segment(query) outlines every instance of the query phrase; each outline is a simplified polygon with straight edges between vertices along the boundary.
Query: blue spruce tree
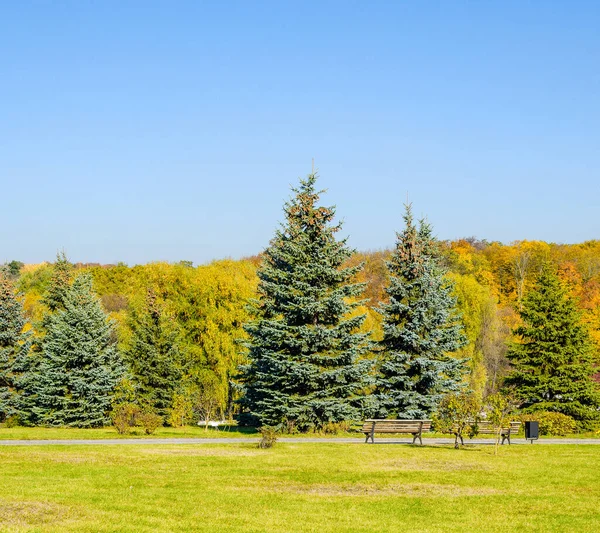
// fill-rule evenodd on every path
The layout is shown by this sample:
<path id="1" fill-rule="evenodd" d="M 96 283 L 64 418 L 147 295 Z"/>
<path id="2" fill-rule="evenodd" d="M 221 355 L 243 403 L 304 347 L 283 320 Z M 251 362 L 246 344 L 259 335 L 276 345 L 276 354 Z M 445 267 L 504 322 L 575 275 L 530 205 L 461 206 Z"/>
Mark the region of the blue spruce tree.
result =
<path id="1" fill-rule="evenodd" d="M 9 278 L 6 271 L 0 270 L 0 422 L 11 416 L 18 416 L 23 423 L 27 421 L 20 411 L 21 397 L 24 393 L 23 388 L 23 382 L 26 378 L 32 342 L 31 331 L 24 331 L 26 321 L 22 304 L 17 297 L 13 283 Z"/>
<path id="2" fill-rule="evenodd" d="M 410 205 L 407 205 L 404 217 L 406 226 L 403 232 L 397 235 L 396 247 L 391 259 L 387 264 L 390 275 L 389 286 L 385 289 L 390 300 L 379 307 L 383 317 L 383 339 L 380 344 L 381 356 L 376 391 L 379 407 L 379 416 L 394 416 L 407 419 L 419 419 L 431 416 L 444 394 L 460 389 L 464 368 L 464 362 L 449 355 L 465 345 L 466 341 L 455 310 L 456 300 L 452 293 L 453 285 L 444 277 L 445 272 L 437 259 L 431 226 L 423 220 L 418 226 L 414 223 Z"/>
<path id="3" fill-rule="evenodd" d="M 358 304 L 350 302 L 362 294 L 364 286 L 350 282 L 361 267 L 344 268 L 343 264 L 353 252 L 344 241 L 334 238 L 342 226 L 332 224 L 335 208 L 317 206 L 321 192 L 315 190 L 316 174 L 311 174 L 294 189 L 295 196 L 284 205 L 285 221 L 265 251 L 259 271 L 259 299 L 254 305 L 256 320 L 245 327 L 249 335 L 248 350 L 249 364 L 241 370 L 245 394 L 241 402 L 258 420 L 259 424 L 292 428 L 302 431 L 321 428 L 329 424 L 361 418 L 365 400 L 363 393 L 368 382 L 371 364 L 364 356 L 372 347 L 367 335 L 357 331 L 365 319 L 364 315 L 350 317 L 351 310 Z"/>
<path id="4" fill-rule="evenodd" d="M 41 360 L 37 369 L 35 413 L 41 423 L 48 425 L 84 427 L 101 426 L 109 422 L 108 413 L 112 393 L 116 384 L 123 374 L 123 365 L 119 354 L 116 349 L 116 337 L 113 323 L 109 321 L 92 287 L 91 274 L 84 273 L 76 278 L 63 296 L 64 309 L 57 311 L 48 318 L 45 337 L 42 342 Z"/>

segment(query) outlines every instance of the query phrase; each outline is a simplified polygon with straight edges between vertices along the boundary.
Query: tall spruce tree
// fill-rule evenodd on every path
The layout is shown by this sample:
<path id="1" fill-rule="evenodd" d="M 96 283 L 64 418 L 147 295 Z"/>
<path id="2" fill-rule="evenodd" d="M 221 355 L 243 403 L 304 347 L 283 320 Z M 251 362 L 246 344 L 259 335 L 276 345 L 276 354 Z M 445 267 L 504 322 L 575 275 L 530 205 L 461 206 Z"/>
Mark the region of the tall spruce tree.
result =
<path id="1" fill-rule="evenodd" d="M 505 385 L 513 387 L 523 409 L 530 412 L 540 410 L 556 411 L 573 417 L 585 428 L 590 427 L 599 419 L 600 396 L 598 386 L 591 377 L 598 371 L 593 365 L 597 357 L 587 329 L 583 322 L 574 300 L 568 296 L 567 290 L 561 282 L 554 268 L 546 265 L 533 289 L 524 297 L 520 313 L 522 324 L 513 331 L 520 338 L 510 346 L 507 356 L 514 368 L 505 380 Z"/>
<path id="2" fill-rule="evenodd" d="M 123 365 L 119 354 L 116 349 L 116 337 L 113 323 L 108 319 L 92 287 L 92 278 L 88 272 L 77 277 L 63 296 L 64 309 L 57 311 L 49 317 L 45 336 L 42 342 L 42 357 L 36 372 L 36 403 L 34 410 L 40 422 L 47 425 L 88 427 L 101 426 L 109 422 L 107 415 L 114 387 L 123 374 Z"/>
<path id="3" fill-rule="evenodd" d="M 259 300 L 254 303 L 255 321 L 246 325 L 249 364 L 241 369 L 245 392 L 242 402 L 263 425 L 294 427 L 302 432 L 329 424 L 361 418 L 364 401 L 363 391 L 369 380 L 371 362 L 363 357 L 372 347 L 367 334 L 357 331 L 365 319 L 365 315 L 349 316 L 357 304 L 349 301 L 360 296 L 364 286 L 350 282 L 361 267 L 343 268 L 343 264 L 353 252 L 346 244 L 346 239 L 336 241 L 336 234 L 341 228 L 340 224 L 333 225 L 334 208 L 317 205 L 322 191 L 315 190 L 317 175 L 311 174 L 293 190 L 295 196 L 284 205 L 285 220 L 265 251 L 259 271 Z"/>
<path id="4" fill-rule="evenodd" d="M 56 260 L 53 266 L 50 281 L 41 301 L 46 306 L 46 311 L 39 322 L 35 323 L 31 349 L 29 357 L 21 359 L 15 371 L 18 376 L 17 386 L 19 390 L 18 394 L 15 398 L 15 406 L 20 423 L 26 425 L 35 425 L 39 423 L 38 393 L 40 370 L 40 366 L 42 359 L 42 348 L 43 340 L 52 316 L 59 311 L 65 308 L 65 297 L 72 281 L 73 271 L 73 266 L 68 260 L 64 251 L 57 253 Z"/>
<path id="5" fill-rule="evenodd" d="M 397 234 L 396 248 L 387 266 L 391 277 L 386 291 L 390 301 L 381 304 L 380 309 L 383 319 L 383 338 L 380 344 L 381 356 L 376 391 L 379 407 L 379 416 L 395 416 L 399 418 L 425 418 L 432 415 L 444 394 L 460 390 L 465 362 L 449 355 L 465 345 L 466 340 L 456 313 L 456 298 L 452 295 L 453 289 L 437 259 L 431 225 L 421 220 L 418 227 L 414 222 L 411 207 L 407 205 L 404 217 L 405 227 L 402 233 Z"/>
<path id="6" fill-rule="evenodd" d="M 22 304 L 18 298 L 12 281 L 7 277 L 9 273 L 0 269 L 0 421 L 15 415 L 20 416 L 20 397 L 23 393 L 23 386 L 24 374 L 27 370 L 32 340 L 30 331 L 24 331 L 26 321 Z"/>
<path id="7" fill-rule="evenodd" d="M 175 391 L 180 384 L 182 376 L 182 367 L 180 354 L 177 341 L 177 331 L 157 300 L 156 294 L 148 288 L 143 308 L 139 309 L 132 308 L 129 323 L 132 333 L 132 341 L 131 345 L 124 355 L 141 398 L 146 402 L 160 415 L 166 416 L 171 404 Z"/>

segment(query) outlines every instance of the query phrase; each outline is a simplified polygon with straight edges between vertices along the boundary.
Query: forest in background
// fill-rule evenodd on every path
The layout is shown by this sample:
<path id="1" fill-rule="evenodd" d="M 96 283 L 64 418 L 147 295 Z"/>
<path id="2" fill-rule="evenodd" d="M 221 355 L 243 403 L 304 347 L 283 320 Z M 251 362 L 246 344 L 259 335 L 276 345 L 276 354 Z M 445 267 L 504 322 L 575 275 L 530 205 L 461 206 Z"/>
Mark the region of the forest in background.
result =
<path id="1" fill-rule="evenodd" d="M 211 394 L 211 409 L 221 417 L 230 416 L 236 408 L 234 383 L 238 366 L 244 362 L 244 350 L 239 341 L 245 337 L 243 326 L 249 319 L 246 303 L 256 296 L 258 279 L 256 274 L 260 256 L 239 260 L 222 260 L 195 267 L 189 262 L 148 264 L 130 267 L 126 265 L 72 265 L 75 273 L 89 272 L 93 279 L 93 286 L 105 309 L 115 321 L 119 352 L 131 351 L 134 338 L 135 317 L 147 313 L 149 293 L 164 319 L 166 337 L 175 345 L 188 375 L 193 374 L 195 383 Z M 458 307 L 469 343 L 456 354 L 468 360 L 470 386 L 481 396 L 496 392 L 510 367 L 505 354 L 514 329 L 518 325 L 521 302 L 538 277 L 544 264 L 553 264 L 581 311 L 596 345 L 600 348 L 600 241 L 590 241 L 579 244 L 554 244 L 541 241 L 520 241 L 508 245 L 469 238 L 439 243 L 442 260 L 454 284 Z M 392 254 L 391 250 L 355 252 L 348 262 L 351 266 L 364 263 L 364 267 L 357 275 L 357 281 L 365 283 L 364 300 L 353 312 L 368 315 L 361 328 L 371 332 L 375 340 L 382 338 L 381 316 L 376 310 L 380 302 L 385 302 L 388 274 L 386 262 Z M 54 264 L 25 265 L 13 260 L 8 266 L 22 298 L 29 325 L 41 322 L 48 309 L 44 297 L 53 275 Z M 189 416 L 187 406 L 181 405 L 181 418 Z"/>

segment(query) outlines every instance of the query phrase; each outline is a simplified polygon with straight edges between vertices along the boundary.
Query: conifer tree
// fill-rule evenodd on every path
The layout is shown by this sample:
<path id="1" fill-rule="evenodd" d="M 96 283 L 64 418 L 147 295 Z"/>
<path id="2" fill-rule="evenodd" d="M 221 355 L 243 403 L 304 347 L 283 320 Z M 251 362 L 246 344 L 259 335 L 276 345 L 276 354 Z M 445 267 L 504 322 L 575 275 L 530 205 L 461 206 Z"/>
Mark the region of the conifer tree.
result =
<path id="1" fill-rule="evenodd" d="M 435 245 L 431 225 L 421 220 L 418 228 L 413 219 L 411 206 L 407 205 L 404 217 L 405 227 L 402 233 L 398 234 L 395 250 L 387 266 L 391 277 L 386 291 L 390 300 L 380 306 L 384 336 L 381 342 L 381 359 L 376 391 L 379 407 L 379 416 L 395 416 L 399 418 L 419 419 L 429 417 L 434 413 L 443 395 L 460 389 L 465 362 L 449 355 L 465 345 L 466 341 L 456 313 L 456 298 L 452 295 L 453 285 L 444 277 L 445 273 L 436 256 Z"/>
<path id="2" fill-rule="evenodd" d="M 22 393 L 23 375 L 26 371 L 32 342 L 31 331 L 24 331 L 26 321 L 22 304 L 17 297 L 14 285 L 0 268 L 0 421 L 8 417 L 20 414 L 20 404 L 19 397 Z"/>
<path id="3" fill-rule="evenodd" d="M 148 289 L 143 309 L 132 309 L 129 324 L 133 335 L 131 345 L 124 355 L 141 398 L 153 408 L 160 416 L 166 416 L 171 404 L 176 389 L 180 384 L 182 376 L 181 360 L 177 340 L 177 332 L 173 324 L 165 314 L 153 290 Z"/>
<path id="4" fill-rule="evenodd" d="M 45 312 L 41 320 L 34 324 L 34 333 L 31 339 L 31 348 L 29 356 L 20 360 L 20 366 L 14 370 L 18 373 L 18 394 L 15 398 L 15 406 L 20 423 L 24 425 L 37 425 L 40 421 L 38 416 L 40 412 L 38 406 L 37 389 L 39 385 L 40 366 L 42 359 L 42 343 L 52 316 L 57 312 L 65 308 L 64 302 L 66 294 L 69 289 L 72 279 L 73 266 L 68 260 L 64 251 L 57 253 L 56 260 L 53 266 L 50 281 L 41 300 L 45 307 Z"/>
<path id="5" fill-rule="evenodd" d="M 113 389 L 123 374 L 123 364 L 115 345 L 116 339 L 113 322 L 109 321 L 92 287 L 92 278 L 88 272 L 77 277 L 65 293 L 63 300 L 64 308 L 49 316 L 46 333 L 42 343 L 42 354 L 36 377 L 36 403 L 34 410 L 41 423 L 51 425 L 85 427 L 101 426 L 109 422 L 107 414 Z"/>
<path id="6" fill-rule="evenodd" d="M 513 331 L 519 338 L 510 347 L 507 355 L 514 368 L 505 380 L 505 385 L 513 387 L 523 409 L 530 412 L 541 410 L 557 411 L 577 419 L 582 427 L 590 427 L 599 419 L 600 393 L 592 377 L 598 371 L 594 367 L 595 353 L 589 334 L 574 300 L 568 295 L 555 270 L 547 264 L 533 289 L 525 296 L 520 314 L 523 323 Z"/>
<path id="7" fill-rule="evenodd" d="M 353 251 L 347 247 L 346 239 L 336 241 L 336 234 L 341 228 L 340 224 L 333 225 L 334 208 L 318 206 L 321 191 L 315 190 L 317 175 L 311 174 L 293 190 L 295 196 L 284 205 L 285 220 L 265 251 L 259 271 L 259 300 L 254 303 L 255 321 L 247 325 L 249 364 L 241 370 L 245 391 L 242 402 L 262 425 L 293 427 L 302 431 L 360 418 L 364 403 L 363 390 L 369 379 L 371 363 L 363 357 L 372 347 L 367 334 L 356 332 L 366 317 L 348 315 L 357 304 L 349 301 L 361 295 L 364 286 L 350 281 L 362 266 L 344 269 L 343 264 Z"/>

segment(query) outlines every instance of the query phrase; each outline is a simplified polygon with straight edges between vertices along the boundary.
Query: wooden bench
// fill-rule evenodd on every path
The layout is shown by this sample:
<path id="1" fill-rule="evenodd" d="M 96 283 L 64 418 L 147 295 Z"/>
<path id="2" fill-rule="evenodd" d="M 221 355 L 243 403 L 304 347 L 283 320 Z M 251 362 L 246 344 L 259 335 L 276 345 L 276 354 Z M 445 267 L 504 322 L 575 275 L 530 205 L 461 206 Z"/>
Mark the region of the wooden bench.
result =
<path id="1" fill-rule="evenodd" d="M 413 435 L 413 445 L 418 438 L 422 446 L 422 432 L 431 430 L 431 420 L 427 420 L 375 419 L 365 420 L 362 431 L 366 436 L 365 444 L 370 440 L 374 444 L 374 433 L 404 433 Z"/>
<path id="2" fill-rule="evenodd" d="M 502 438 L 502 446 L 506 440 L 510 446 L 511 442 L 510 439 L 511 435 L 517 434 L 520 428 L 521 422 L 517 421 L 511 421 L 509 426 L 505 427 L 500 430 L 500 435 Z M 491 434 L 496 435 L 497 431 L 490 422 L 486 421 L 479 421 L 477 424 L 478 431 L 477 435 L 486 434 Z M 463 437 L 462 435 L 457 435 L 455 431 L 454 435 L 461 439 L 461 444 L 465 445 L 464 444 Z"/>

